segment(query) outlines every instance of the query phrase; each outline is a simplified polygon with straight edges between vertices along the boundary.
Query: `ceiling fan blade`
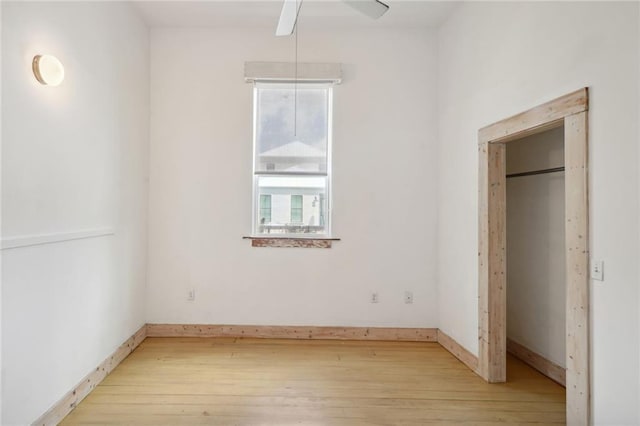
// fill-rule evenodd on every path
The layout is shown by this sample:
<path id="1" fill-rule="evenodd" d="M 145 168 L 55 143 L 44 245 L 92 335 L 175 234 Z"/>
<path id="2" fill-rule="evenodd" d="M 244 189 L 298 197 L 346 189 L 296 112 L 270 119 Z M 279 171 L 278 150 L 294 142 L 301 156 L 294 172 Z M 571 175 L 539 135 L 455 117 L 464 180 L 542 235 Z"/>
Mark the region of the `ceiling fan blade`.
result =
<path id="1" fill-rule="evenodd" d="M 389 6 L 382 2 L 378 0 L 342 0 L 346 3 L 355 9 L 368 16 L 374 19 L 379 18 L 386 13 L 389 8 Z"/>
<path id="2" fill-rule="evenodd" d="M 280 17 L 276 31 L 276 36 L 288 36 L 292 34 L 294 30 L 296 23 L 298 15 L 302 2 L 302 0 L 284 0 L 282 9 Z"/>

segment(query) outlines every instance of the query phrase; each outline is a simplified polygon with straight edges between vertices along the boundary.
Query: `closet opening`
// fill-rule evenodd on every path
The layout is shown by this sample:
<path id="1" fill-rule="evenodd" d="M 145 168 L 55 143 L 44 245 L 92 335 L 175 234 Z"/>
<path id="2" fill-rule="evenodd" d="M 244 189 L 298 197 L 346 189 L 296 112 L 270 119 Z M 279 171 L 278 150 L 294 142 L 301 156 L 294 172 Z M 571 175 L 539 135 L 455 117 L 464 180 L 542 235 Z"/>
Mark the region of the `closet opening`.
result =
<path id="1" fill-rule="evenodd" d="M 564 162 L 564 125 L 552 129 L 506 143 L 506 199 L 507 329 L 507 353 L 565 387 L 566 383 L 566 335 L 565 237 Z M 521 363 L 507 360 L 507 382 L 526 374 Z"/>

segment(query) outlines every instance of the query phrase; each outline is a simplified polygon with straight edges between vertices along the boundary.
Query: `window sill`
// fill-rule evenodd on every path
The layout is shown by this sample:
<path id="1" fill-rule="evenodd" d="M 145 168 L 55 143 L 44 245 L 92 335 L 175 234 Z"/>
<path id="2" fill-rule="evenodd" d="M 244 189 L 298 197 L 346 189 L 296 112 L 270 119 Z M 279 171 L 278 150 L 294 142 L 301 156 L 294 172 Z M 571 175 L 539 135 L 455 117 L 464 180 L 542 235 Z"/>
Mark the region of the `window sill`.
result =
<path id="1" fill-rule="evenodd" d="M 265 247 L 288 248 L 298 247 L 299 248 L 331 248 L 334 241 L 340 241 L 340 238 L 316 237 L 281 237 L 259 236 L 246 236 L 242 238 L 251 240 L 252 247 Z"/>

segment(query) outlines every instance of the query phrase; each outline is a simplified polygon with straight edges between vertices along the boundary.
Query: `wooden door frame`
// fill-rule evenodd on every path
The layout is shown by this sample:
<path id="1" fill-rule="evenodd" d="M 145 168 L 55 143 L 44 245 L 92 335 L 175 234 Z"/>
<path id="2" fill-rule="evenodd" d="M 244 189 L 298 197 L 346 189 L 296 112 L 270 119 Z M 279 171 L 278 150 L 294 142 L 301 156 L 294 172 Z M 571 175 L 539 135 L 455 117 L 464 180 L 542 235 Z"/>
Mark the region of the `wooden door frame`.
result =
<path id="1" fill-rule="evenodd" d="M 588 88 L 583 88 L 514 116 L 480 129 L 478 133 L 479 145 L 479 278 L 478 284 L 479 310 L 479 341 L 478 374 L 490 383 L 506 382 L 506 154 L 506 143 L 518 139 L 564 125 L 565 175 L 565 240 L 566 262 L 566 381 L 567 425 L 590 425 L 589 330 L 589 262 L 588 183 Z"/>

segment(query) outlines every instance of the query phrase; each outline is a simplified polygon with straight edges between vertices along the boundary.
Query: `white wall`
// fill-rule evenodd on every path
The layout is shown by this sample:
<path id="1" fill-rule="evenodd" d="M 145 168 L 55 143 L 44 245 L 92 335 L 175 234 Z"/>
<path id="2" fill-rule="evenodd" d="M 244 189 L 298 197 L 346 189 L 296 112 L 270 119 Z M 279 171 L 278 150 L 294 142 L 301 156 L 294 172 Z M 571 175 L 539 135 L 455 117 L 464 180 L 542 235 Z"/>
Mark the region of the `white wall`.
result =
<path id="1" fill-rule="evenodd" d="M 638 330 L 639 335 L 638 340 L 640 343 L 640 291 L 638 291 L 638 323 L 639 321 Z M 640 419 L 640 391 L 637 396 L 637 401 L 638 419 Z M 638 199 L 640 204 L 640 170 L 638 173 Z M 638 144 L 640 144 L 640 126 L 636 126 Z M 638 369 L 639 379 L 638 377 L 639 389 L 640 387 L 640 357 L 638 357 Z M 640 80 L 640 65 L 636 70 L 638 80 Z M 637 115 L 637 122 L 640 123 L 640 108 L 638 108 Z M 637 257 L 637 264 L 640 265 L 640 250 L 638 250 Z M 637 9 L 637 14 L 638 22 L 640 22 L 640 6 Z M 637 90 L 638 98 L 640 100 L 640 84 L 638 84 Z M 640 146 L 637 151 L 638 151 L 638 164 L 640 164 Z M 637 53 L 640 57 L 640 43 L 637 48 Z M 640 236 L 640 225 L 638 230 Z M 638 245 L 640 248 L 640 239 Z M 638 207 L 640 210 L 640 205 Z"/>
<path id="2" fill-rule="evenodd" d="M 188 323 L 436 327 L 435 240 L 436 203 L 435 136 L 436 132 L 435 35 L 427 30 L 378 31 L 366 30 L 301 31 L 298 56 L 301 62 L 343 62 L 345 81 L 334 90 L 333 234 L 342 239 L 330 250 L 253 248 L 242 237 L 251 233 L 252 143 L 252 86 L 243 82 L 244 61 L 293 61 L 293 38 L 274 38 L 273 28 L 204 30 L 160 29 L 151 31 L 151 160 L 148 319 L 151 323 Z M 404 290 L 414 291 L 414 305 L 403 304 Z M 369 292 L 378 291 L 381 303 L 369 304 Z M 186 302 L 188 288 L 196 289 L 196 301 Z"/>
<path id="3" fill-rule="evenodd" d="M 565 185 L 564 172 L 507 178 L 507 337 L 561 366 L 565 367 L 565 318 L 566 314 L 564 198 Z M 564 166 L 564 127 L 555 129 L 507 143 L 506 166 L 507 174 Z"/>
<path id="4" fill-rule="evenodd" d="M 122 3 L 59 3 L 3 2 L 2 29 L 2 239 L 102 228 L 114 228 L 113 236 L 2 250 L 2 387 L 3 425 L 30 424 L 90 372 L 145 322 L 144 303 L 146 265 L 146 226 L 148 155 L 148 45 L 148 30 L 129 6 Z M 54 53 L 66 66 L 66 79 L 59 88 L 45 87 L 36 82 L 31 71 L 31 59 L 38 53 Z"/>
<path id="5" fill-rule="evenodd" d="M 591 287 L 592 405 L 596 424 L 634 425 L 640 423 L 638 409 L 639 389 L 638 376 L 639 343 L 638 320 L 638 239 L 630 236 L 638 234 L 638 3 L 473 3 L 463 4 L 439 31 L 439 82 L 438 87 L 439 143 L 438 248 L 439 322 L 441 328 L 473 352 L 477 354 L 477 129 L 584 86 L 590 86 L 590 201 L 591 255 L 605 261 L 605 282 L 594 282 Z"/>
<path id="6" fill-rule="evenodd" d="M 2 284 L 2 256 L 0 256 L 0 423 L 2 418 L 2 401 L 3 397 L 2 386 L 2 378 L 4 370 L 2 366 Z M 0 190 L 1 192 L 2 178 L 2 148 L 1 150 L 2 142 L 2 114 L 0 108 Z M 0 99 L 2 96 L 2 56 L 0 53 Z M 0 195 L 0 225 L 2 222 L 2 198 Z M 0 2 L 0 25 L 2 22 L 3 3 Z M 2 32 L 0 26 L 0 48 L 2 45 Z M 1 224 L 0 226 L 0 240 L 1 238 Z"/>

